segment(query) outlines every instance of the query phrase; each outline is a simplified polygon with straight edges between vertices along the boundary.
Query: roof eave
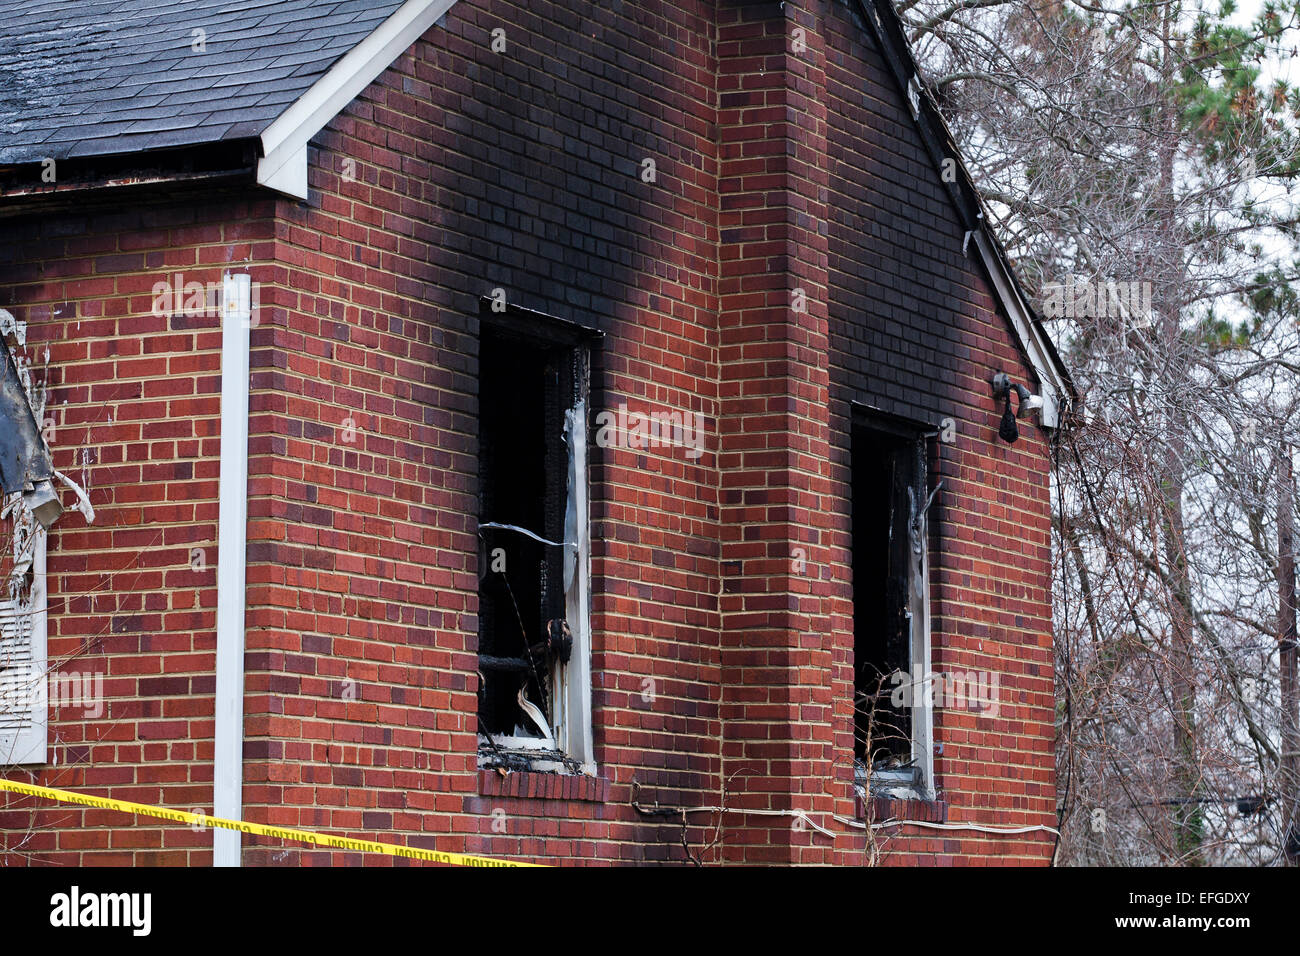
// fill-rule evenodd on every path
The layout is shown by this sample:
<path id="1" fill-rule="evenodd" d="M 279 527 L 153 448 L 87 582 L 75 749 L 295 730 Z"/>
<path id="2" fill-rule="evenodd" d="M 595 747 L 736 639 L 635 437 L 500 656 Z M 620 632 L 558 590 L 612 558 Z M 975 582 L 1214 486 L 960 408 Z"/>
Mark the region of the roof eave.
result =
<path id="1" fill-rule="evenodd" d="M 76 157 L 59 161 L 57 180 L 45 182 L 40 164 L 26 163 L 0 167 L 0 217 L 21 215 L 36 208 L 46 212 L 73 203 L 103 203 L 117 197 L 167 189 L 180 190 L 226 184 L 248 183 L 253 181 L 260 144 L 255 140 L 227 140 L 219 143 L 194 145 L 149 151 Z"/>

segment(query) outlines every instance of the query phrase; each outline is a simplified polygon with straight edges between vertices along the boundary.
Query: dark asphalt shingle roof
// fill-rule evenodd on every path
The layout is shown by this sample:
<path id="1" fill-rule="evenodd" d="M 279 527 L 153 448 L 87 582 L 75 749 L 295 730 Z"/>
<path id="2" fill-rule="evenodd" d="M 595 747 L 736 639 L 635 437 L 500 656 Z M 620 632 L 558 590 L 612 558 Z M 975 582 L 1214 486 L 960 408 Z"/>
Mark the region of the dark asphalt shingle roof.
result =
<path id="1" fill-rule="evenodd" d="M 401 6 L 401 0 L 0 0 L 0 165 L 192 145 L 257 135 L 343 56 Z M 192 51 L 193 30 L 205 30 L 206 52 Z"/>

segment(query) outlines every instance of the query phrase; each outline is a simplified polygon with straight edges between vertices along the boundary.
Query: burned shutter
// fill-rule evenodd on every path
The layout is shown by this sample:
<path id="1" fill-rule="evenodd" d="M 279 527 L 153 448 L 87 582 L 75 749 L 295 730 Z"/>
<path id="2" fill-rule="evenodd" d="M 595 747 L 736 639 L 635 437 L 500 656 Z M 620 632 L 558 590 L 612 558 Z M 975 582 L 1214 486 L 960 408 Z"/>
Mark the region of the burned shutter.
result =
<path id="1" fill-rule="evenodd" d="M 20 344 L 23 340 L 22 327 L 9 312 L 0 308 L 0 368 L 0 498 L 12 494 L 21 494 L 26 505 L 43 527 L 48 528 L 58 519 L 63 509 L 53 483 L 54 473 L 48 448 L 42 436 L 37 412 L 32 408 L 33 388 L 28 368 L 16 361 L 8 346 L 9 338 Z"/>

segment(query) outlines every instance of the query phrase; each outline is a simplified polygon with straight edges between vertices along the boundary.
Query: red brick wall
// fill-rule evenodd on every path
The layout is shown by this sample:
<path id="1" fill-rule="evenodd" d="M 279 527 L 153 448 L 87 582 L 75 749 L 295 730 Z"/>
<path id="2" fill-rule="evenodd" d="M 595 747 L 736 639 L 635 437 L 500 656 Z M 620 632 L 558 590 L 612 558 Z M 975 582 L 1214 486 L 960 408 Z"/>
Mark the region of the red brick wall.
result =
<path id="1" fill-rule="evenodd" d="M 1028 378 L 993 304 L 870 38 L 843 3 L 626 2 L 617 9 L 463 0 L 314 141 L 309 203 L 210 206 L 46 223 L 59 235 L 0 243 L 0 302 L 66 351 L 50 356 L 84 422 L 109 401 L 135 409 L 102 437 L 92 496 L 105 515 L 89 530 L 65 516 L 51 545 L 51 621 L 62 643 L 98 633 L 116 616 L 139 617 L 100 658 L 114 675 L 114 721 L 54 723 L 62 741 L 108 733 L 89 770 L 49 769 L 40 780 L 174 806 L 210 806 L 214 572 L 189 572 L 189 545 L 215 539 L 217 330 L 138 326 L 149 305 L 124 298 L 123 278 L 149 289 L 153 269 L 252 260 L 262 302 L 252 340 L 244 818 L 454 850 L 534 859 L 680 862 L 712 841 L 716 816 L 643 817 L 630 802 L 710 806 L 752 809 L 808 811 L 836 840 L 768 814 L 728 814 L 716 861 L 861 863 L 862 833 L 829 816 L 852 818 L 852 617 L 847 458 L 848 402 L 858 399 L 918 418 L 954 417 L 958 437 L 934 466 L 945 482 L 931 539 L 935 664 L 1003 672 L 1001 717 L 940 714 L 936 766 L 944 803 L 913 816 L 1005 824 L 1053 822 L 1045 436 L 1032 427 L 1014 448 L 1001 443 L 987 380 L 998 368 Z M 478 297 L 500 287 L 514 303 L 602 327 L 607 336 L 593 357 L 591 407 L 697 411 L 706 421 L 708 450 L 591 448 L 593 703 L 599 780 L 578 785 L 544 774 L 497 775 L 476 770 Z M 40 861 L 121 861 L 207 862 L 211 836 L 77 809 L 39 810 L 10 796 L 0 812 L 5 845 L 38 820 Z M 889 830 L 886 862 L 968 863 L 1045 858 L 1046 840 L 907 827 Z M 386 862 L 245 837 L 247 864 Z M 176 367 L 149 371 L 104 356 L 109 336 L 162 350 Z M 108 575 L 120 610 L 63 610 L 58 595 L 90 590 Z M 147 546 L 140 578 L 115 570 Z M 92 391 L 138 380 L 143 396 Z M 490 51 L 493 28 L 506 29 L 506 53 Z M 78 319 L 41 310 L 76 300 Z M 157 262 L 106 258 L 147 248 Z M 78 318 L 112 315 L 102 330 Z"/>
<path id="2" fill-rule="evenodd" d="M 823 50 L 813 14 L 795 10 L 788 21 L 774 5 L 723 5 L 718 12 L 721 274 L 722 452 L 719 463 L 722 491 L 724 768 L 737 808 L 852 812 L 833 792 L 832 672 L 835 643 L 831 637 L 827 584 L 819 570 L 828 568 L 826 489 L 828 446 L 827 233 L 818 226 L 826 220 L 826 116 Z M 728 861 L 830 863 L 832 848 L 825 837 L 793 828 L 791 817 L 748 815 L 727 846 Z M 795 54 L 790 32 L 799 23 L 810 41 Z"/>
<path id="3" fill-rule="evenodd" d="M 221 334 L 217 315 L 153 314 L 155 282 L 220 282 L 224 270 L 251 271 L 271 253 L 273 203 L 207 199 L 166 205 L 141 204 L 118 212 L 63 213 L 4 220 L 0 227 L 0 303 L 28 324 L 26 350 L 37 379 L 48 384 L 53 465 L 86 488 L 97 515 L 90 526 L 72 507 L 73 495 L 62 495 L 68 510 L 49 535 L 47 564 L 49 665 L 66 674 L 99 675 L 105 699 L 102 716 L 92 717 L 95 708 L 64 707 L 50 713 L 49 766 L 5 773 L 7 778 L 145 803 L 211 812 Z M 0 804 L 0 858 L 6 864 L 206 864 L 211 862 L 211 835 L 123 814 L 6 795 Z"/>

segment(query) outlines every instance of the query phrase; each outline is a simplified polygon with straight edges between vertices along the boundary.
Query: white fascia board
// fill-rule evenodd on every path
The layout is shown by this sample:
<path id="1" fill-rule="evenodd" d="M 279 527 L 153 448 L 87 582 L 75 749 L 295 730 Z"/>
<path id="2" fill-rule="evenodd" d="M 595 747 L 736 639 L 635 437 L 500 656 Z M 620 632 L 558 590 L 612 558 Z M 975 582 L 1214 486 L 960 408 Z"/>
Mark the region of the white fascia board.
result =
<path id="1" fill-rule="evenodd" d="M 1002 304 L 1017 336 L 1042 387 L 1043 407 L 1041 413 L 1042 425 L 1054 429 L 1059 423 L 1061 405 L 1069 393 L 1069 388 L 1057 369 L 1041 331 L 1031 319 L 1028 305 L 1022 299 L 1004 268 L 1003 262 L 993 249 L 986 233 L 977 229 L 974 239 L 987 273 L 992 279 L 997 301 Z"/>
<path id="2" fill-rule="evenodd" d="M 307 143 L 454 5 L 455 0 L 408 0 L 373 32 L 354 47 L 260 135 L 264 154 L 258 163 L 257 182 L 272 189 L 300 199 L 307 199 Z"/>

